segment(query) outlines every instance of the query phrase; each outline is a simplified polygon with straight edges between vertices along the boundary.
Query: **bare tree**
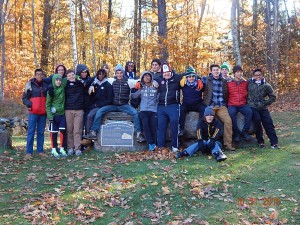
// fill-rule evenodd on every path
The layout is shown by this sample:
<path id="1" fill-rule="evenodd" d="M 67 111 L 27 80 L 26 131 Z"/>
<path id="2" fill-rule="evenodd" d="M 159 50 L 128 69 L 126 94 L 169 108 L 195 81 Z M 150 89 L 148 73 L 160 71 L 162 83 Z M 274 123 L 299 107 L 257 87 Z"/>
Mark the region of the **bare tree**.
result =
<path id="1" fill-rule="evenodd" d="M 5 29 L 6 15 L 8 3 L 9 1 L 7 0 L 5 5 L 4 3 L 4 0 L 0 0 L 0 35 L 1 53 L 1 82 L 0 97 L 0 101 L 1 103 L 4 99 L 4 87 L 5 69 L 5 61 L 6 63 L 5 56 Z"/>
<path id="2" fill-rule="evenodd" d="M 32 27 L 32 31 L 33 47 L 34 58 L 34 62 L 36 69 L 38 66 L 37 54 L 36 41 L 36 37 L 35 22 L 34 15 L 35 17 L 34 8 L 34 0 L 32 0 L 31 9 L 31 13 Z"/>
<path id="3" fill-rule="evenodd" d="M 83 14 L 83 6 L 82 8 L 83 3 L 82 0 L 80 0 L 79 3 L 79 16 L 80 14 L 79 25 L 80 35 L 78 36 L 82 37 L 80 39 L 82 61 L 85 63 L 86 63 L 86 47 L 85 30 L 85 26 Z"/>
<path id="4" fill-rule="evenodd" d="M 93 26 L 93 22 L 92 17 L 89 10 L 86 5 L 84 1 L 83 2 L 82 1 L 83 5 L 84 6 L 89 19 L 89 24 L 91 36 L 92 48 L 92 60 L 94 72 L 96 75 L 96 66 L 95 49 L 95 43 L 94 39 Z"/>
<path id="5" fill-rule="evenodd" d="M 108 15 L 106 27 L 106 31 L 105 46 L 105 52 L 104 50 L 105 55 L 107 55 L 109 47 L 109 38 L 111 26 L 112 14 L 112 0 L 108 0 Z"/>
<path id="6" fill-rule="evenodd" d="M 270 81 L 275 87 L 276 89 L 277 85 L 277 81 L 276 77 L 278 73 L 279 54 L 279 50 L 278 35 L 279 11 L 279 7 L 278 0 L 269 0 L 267 1 L 266 2 L 266 7 L 265 20 L 267 25 L 266 28 L 266 63 L 269 77 Z"/>
<path id="7" fill-rule="evenodd" d="M 237 12 L 237 5 L 239 0 L 234 0 L 232 1 L 231 16 L 231 28 L 233 44 L 233 48 L 235 60 L 236 64 L 241 65 L 242 65 L 242 61 L 240 51 L 239 42 L 237 26 L 237 20 L 236 16 Z"/>
<path id="8" fill-rule="evenodd" d="M 73 57 L 74 68 L 75 68 L 78 62 L 77 51 L 76 35 L 75 30 L 75 25 L 74 21 L 75 9 L 73 2 L 70 0 L 69 1 L 70 16 L 71 24 L 71 31 L 72 41 Z"/>
<path id="9" fill-rule="evenodd" d="M 49 61 L 50 46 L 51 40 L 51 32 L 50 34 L 51 28 L 51 19 L 53 10 L 53 6 L 51 5 L 49 0 L 44 0 L 43 4 L 44 10 L 43 24 L 42 41 L 41 60 L 41 67 L 46 70 L 48 69 Z"/>
<path id="10" fill-rule="evenodd" d="M 167 37 L 167 24 L 166 5 L 166 1 L 164 0 L 158 0 L 158 33 L 160 50 L 161 60 L 163 61 L 167 61 L 169 56 L 167 47 L 166 43 Z"/>
<path id="11" fill-rule="evenodd" d="M 142 7 L 141 4 L 141 0 L 135 0 L 134 12 L 134 34 L 133 53 L 133 60 L 136 64 L 136 67 L 138 71 L 140 70 L 140 66 L 141 50 L 141 11 Z"/>

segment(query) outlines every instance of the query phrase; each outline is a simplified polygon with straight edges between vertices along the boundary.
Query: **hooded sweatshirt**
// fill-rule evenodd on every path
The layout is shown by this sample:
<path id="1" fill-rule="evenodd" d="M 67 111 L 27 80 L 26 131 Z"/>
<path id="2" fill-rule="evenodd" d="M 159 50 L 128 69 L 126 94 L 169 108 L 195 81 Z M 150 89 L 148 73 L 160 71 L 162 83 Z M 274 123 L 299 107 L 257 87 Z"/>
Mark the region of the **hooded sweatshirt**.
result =
<path id="1" fill-rule="evenodd" d="M 67 83 L 67 79 L 62 77 L 60 74 L 54 74 L 52 77 L 52 81 L 53 91 L 54 93 L 52 97 L 48 92 L 47 95 L 46 104 L 46 108 L 47 116 L 49 120 L 52 120 L 54 115 L 64 115 L 65 94 L 65 87 Z M 62 79 L 61 85 L 59 86 L 56 85 L 55 82 L 57 78 L 58 78 Z M 54 107 L 56 111 L 55 113 L 52 113 L 51 110 L 52 107 Z"/>

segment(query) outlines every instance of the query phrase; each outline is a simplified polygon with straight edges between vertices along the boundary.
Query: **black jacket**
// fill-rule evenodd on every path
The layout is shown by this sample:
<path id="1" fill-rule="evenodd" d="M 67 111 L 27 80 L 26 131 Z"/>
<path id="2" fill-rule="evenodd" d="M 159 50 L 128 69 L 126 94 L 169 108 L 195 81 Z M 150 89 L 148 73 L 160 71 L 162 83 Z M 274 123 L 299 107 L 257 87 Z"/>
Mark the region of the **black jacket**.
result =
<path id="1" fill-rule="evenodd" d="M 68 81 L 66 86 L 65 89 L 65 110 L 83 110 L 84 108 L 84 85 L 81 81 L 77 80 L 74 82 L 72 82 Z"/>
<path id="2" fill-rule="evenodd" d="M 222 139 L 221 137 L 223 134 L 223 124 L 216 118 L 215 117 L 211 123 L 207 123 L 204 117 L 203 119 L 200 119 L 197 125 L 197 136 L 198 140 L 206 140 L 206 141 L 214 137 L 215 141 L 220 141 L 221 143 Z"/>
<path id="3" fill-rule="evenodd" d="M 97 84 L 94 85 L 95 91 L 95 92 L 91 97 L 90 105 L 90 109 L 104 107 L 102 106 L 111 105 L 113 102 L 113 91 L 112 86 L 107 80 L 99 85 Z"/>
<path id="4" fill-rule="evenodd" d="M 114 96 L 113 103 L 115 105 L 122 105 L 129 104 L 130 88 L 129 86 L 126 78 L 124 78 L 121 80 L 116 79 L 112 84 L 113 88 L 113 92 Z"/>

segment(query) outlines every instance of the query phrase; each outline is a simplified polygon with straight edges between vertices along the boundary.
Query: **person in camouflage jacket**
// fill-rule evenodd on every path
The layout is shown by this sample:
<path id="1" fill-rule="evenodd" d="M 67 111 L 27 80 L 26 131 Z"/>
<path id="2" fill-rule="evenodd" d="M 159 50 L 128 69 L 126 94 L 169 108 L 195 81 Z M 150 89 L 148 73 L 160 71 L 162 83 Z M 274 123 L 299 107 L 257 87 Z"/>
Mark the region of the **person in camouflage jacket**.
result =
<path id="1" fill-rule="evenodd" d="M 248 82 L 248 96 L 247 103 L 251 108 L 253 112 L 253 119 L 256 131 L 256 138 L 258 143 L 261 148 L 265 148 L 265 144 L 263 136 L 263 132 L 262 125 L 270 141 L 271 148 L 280 148 L 278 144 L 278 138 L 276 134 L 275 127 L 271 116 L 267 106 L 271 105 L 276 100 L 276 96 L 273 89 L 270 84 L 266 82 L 263 76 L 261 69 L 255 69 L 253 72 L 253 76 Z"/>

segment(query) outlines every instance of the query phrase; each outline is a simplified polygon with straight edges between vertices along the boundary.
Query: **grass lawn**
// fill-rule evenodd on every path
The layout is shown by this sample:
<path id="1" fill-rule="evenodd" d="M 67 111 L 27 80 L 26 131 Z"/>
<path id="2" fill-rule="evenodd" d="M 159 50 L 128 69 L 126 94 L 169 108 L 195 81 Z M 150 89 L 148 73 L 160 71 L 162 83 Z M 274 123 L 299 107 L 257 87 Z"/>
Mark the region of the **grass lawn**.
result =
<path id="1" fill-rule="evenodd" d="M 61 159 L 48 158 L 43 160 L 36 156 L 32 161 L 23 161 L 24 155 L 25 137 L 13 137 L 14 150 L 0 149 L 0 161 L 1 165 L 0 180 L 0 224 L 129 224 L 280 224 L 300 224 L 299 204 L 300 198 L 300 137 L 300 111 L 290 112 L 272 113 L 282 149 L 275 150 L 270 148 L 258 149 L 254 144 L 238 149 L 234 154 L 226 152 L 228 159 L 220 164 L 210 157 L 202 155 L 176 160 L 166 153 L 152 155 L 148 153 L 104 153 L 93 151 L 87 153 L 79 157 L 74 156 Z M 46 142 L 47 153 L 50 154 L 49 142 Z"/>

